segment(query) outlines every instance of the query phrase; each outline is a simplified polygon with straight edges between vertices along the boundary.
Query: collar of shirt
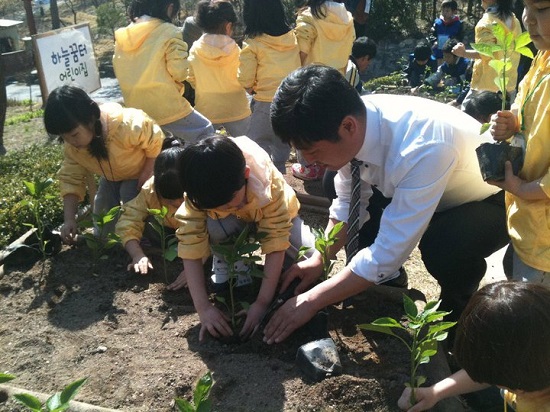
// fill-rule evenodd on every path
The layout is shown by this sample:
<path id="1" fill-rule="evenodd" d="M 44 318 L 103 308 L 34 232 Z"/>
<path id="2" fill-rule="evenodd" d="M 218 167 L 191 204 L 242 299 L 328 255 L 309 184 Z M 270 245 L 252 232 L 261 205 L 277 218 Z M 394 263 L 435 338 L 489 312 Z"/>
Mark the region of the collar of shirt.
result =
<path id="1" fill-rule="evenodd" d="M 363 99 L 363 103 L 365 104 L 366 128 L 363 144 L 361 148 L 355 157 L 358 160 L 362 161 L 366 164 L 370 164 L 380 166 L 382 165 L 383 147 L 381 140 L 382 136 L 381 135 L 380 114 L 376 106 L 366 99 Z"/>

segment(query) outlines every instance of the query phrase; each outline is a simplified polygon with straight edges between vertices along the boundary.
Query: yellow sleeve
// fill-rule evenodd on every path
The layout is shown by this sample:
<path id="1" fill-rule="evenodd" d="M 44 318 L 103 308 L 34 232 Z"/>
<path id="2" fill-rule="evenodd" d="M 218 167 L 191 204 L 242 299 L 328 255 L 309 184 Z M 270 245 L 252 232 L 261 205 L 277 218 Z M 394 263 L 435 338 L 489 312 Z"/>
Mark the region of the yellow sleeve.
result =
<path id="1" fill-rule="evenodd" d="M 271 187 L 272 201 L 262 209 L 263 214 L 262 218 L 258 223 L 258 232 L 268 234 L 261 241 L 263 254 L 268 254 L 272 252 L 283 251 L 287 249 L 290 245 L 290 233 L 292 224 L 291 220 L 295 217 L 298 207 L 298 200 L 293 192 L 290 196 L 285 190 L 286 185 L 280 179 L 274 176 Z"/>
<path id="2" fill-rule="evenodd" d="M 193 54 L 191 53 L 188 66 L 188 71 L 187 78 L 186 80 L 190 83 L 193 88 L 196 88 L 196 80 L 194 74 L 193 66 L 192 66 L 191 62 L 193 59 Z"/>
<path id="3" fill-rule="evenodd" d="M 158 124 L 144 112 L 140 110 L 135 110 L 129 125 L 129 129 L 124 133 L 124 138 L 129 147 L 139 147 L 145 151 L 145 156 L 148 158 L 153 158 L 157 157 L 161 150 L 165 135 Z M 124 109 L 128 111 L 132 109 Z"/>
<path id="4" fill-rule="evenodd" d="M 128 241 L 133 240 L 139 241 L 142 237 L 146 222 L 149 215 L 147 209 L 152 207 L 147 202 L 146 188 L 142 188 L 136 197 L 123 205 L 121 215 L 116 225 L 115 231 L 120 237 L 124 247 Z"/>
<path id="5" fill-rule="evenodd" d="M 206 225 L 207 220 L 207 216 L 206 212 L 197 209 L 188 204 L 188 202 L 184 202 L 177 211 L 175 216 L 181 223 L 175 232 L 178 239 L 178 256 L 183 259 L 188 259 L 192 260 L 205 258 L 211 255 L 210 251 L 209 238 Z"/>
<path id="6" fill-rule="evenodd" d="M 70 155 L 69 157 L 66 150 L 63 162 L 58 174 L 61 198 L 69 194 L 77 195 L 80 203 L 84 199 L 86 192 L 86 181 L 89 171 L 74 160 Z"/>
<path id="7" fill-rule="evenodd" d="M 246 89 L 254 87 L 256 82 L 257 66 L 258 68 L 257 51 L 253 49 L 253 45 L 246 42 L 243 42 L 243 47 L 240 53 L 240 64 L 238 72 L 238 78 L 241 85 Z"/>
<path id="8" fill-rule="evenodd" d="M 313 23 L 313 17 L 309 15 L 303 14 L 299 14 L 297 18 L 296 27 L 295 31 L 300 51 L 308 55 L 312 46 L 317 36 L 317 31 Z"/>
<path id="9" fill-rule="evenodd" d="M 168 43 L 165 55 L 167 71 L 176 82 L 182 82 L 188 77 L 188 46 L 182 39 L 172 38 Z"/>

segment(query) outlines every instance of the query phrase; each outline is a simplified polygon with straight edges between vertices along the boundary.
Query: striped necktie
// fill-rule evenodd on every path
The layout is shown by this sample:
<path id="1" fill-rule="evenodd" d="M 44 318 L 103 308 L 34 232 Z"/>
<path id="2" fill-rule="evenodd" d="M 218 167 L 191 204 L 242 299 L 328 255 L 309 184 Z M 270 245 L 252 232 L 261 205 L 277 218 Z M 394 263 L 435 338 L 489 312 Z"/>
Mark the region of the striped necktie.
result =
<path id="1" fill-rule="evenodd" d="M 352 159 L 350 163 L 351 167 L 351 175 L 352 179 L 351 184 L 351 192 L 349 210 L 347 233 L 347 239 L 346 250 L 347 262 L 348 264 L 358 251 L 359 247 L 359 216 L 361 192 L 360 166 L 364 163 L 356 159 Z"/>

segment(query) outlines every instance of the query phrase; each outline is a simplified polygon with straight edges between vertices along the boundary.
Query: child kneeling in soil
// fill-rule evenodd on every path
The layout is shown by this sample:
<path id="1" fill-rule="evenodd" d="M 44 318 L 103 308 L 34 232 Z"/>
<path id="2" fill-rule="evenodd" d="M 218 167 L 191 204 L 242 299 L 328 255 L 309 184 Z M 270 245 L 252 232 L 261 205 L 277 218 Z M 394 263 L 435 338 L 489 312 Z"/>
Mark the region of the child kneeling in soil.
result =
<path id="1" fill-rule="evenodd" d="M 399 407 L 410 412 L 417 412 L 429 409 L 442 399 L 484 389 L 492 385 L 502 388 L 504 400 L 518 412 L 550 412 L 550 290 L 540 284 L 504 281 L 487 285 L 474 294 L 459 320 L 454 347 L 454 355 L 463 369 L 430 387 L 415 389 L 416 405 L 410 406 L 411 388 L 406 388 L 398 402 Z"/>
<path id="2" fill-rule="evenodd" d="M 186 199 L 175 215 L 182 223 L 176 232 L 179 241 L 178 254 L 183 260 L 188 287 L 202 324 L 198 340 L 203 340 L 206 330 L 214 337 L 229 336 L 233 333 L 226 315 L 209 301 L 206 286 L 202 260 L 210 255 L 210 244 L 219 244 L 240 233 L 246 225 L 253 225 L 258 233 L 266 234 L 260 241 L 265 258 L 264 275 L 257 298 L 248 310 L 240 335 L 247 337 L 254 331 L 274 297 L 286 255 L 289 265 L 294 262 L 301 245 L 310 247 L 310 255 L 314 249 L 314 239 L 309 229 L 298 216 L 299 202 L 293 189 L 288 185 L 267 154 L 258 144 L 244 136 L 235 138 L 213 135 L 185 148 L 181 158 L 180 182 L 186 194 Z M 227 264 L 222 257 L 214 254 L 212 282 L 220 284 L 228 280 Z M 240 284 L 247 279 L 239 279 Z"/>
<path id="3" fill-rule="evenodd" d="M 179 180 L 179 160 L 183 152 L 183 147 L 177 138 L 166 138 L 163 147 L 167 147 L 160 153 L 155 162 L 153 177 L 147 180 L 136 197 L 124 205 L 123 211 L 116 226 L 116 233 L 120 236 L 122 244 L 133 260 L 128 266 L 128 270 L 132 270 L 143 275 L 147 274 L 149 269 L 153 268 L 150 260 L 144 252 L 140 244 L 143 234 L 149 240 L 158 243 L 164 241 L 147 223 L 154 219 L 147 209 L 155 209 L 159 210 L 164 206 L 169 210 L 163 221 L 167 234 L 175 235 L 175 231 L 180 225 L 179 221 L 173 216 L 182 203 L 184 195 Z"/>
<path id="4" fill-rule="evenodd" d="M 66 243 L 74 243 L 78 230 L 76 218 L 78 204 L 83 200 L 86 192 L 86 181 L 89 174 L 96 174 L 100 176 L 98 189 L 93 202 L 93 213 L 98 214 L 106 213 L 112 208 L 133 199 L 144 182 L 151 177 L 156 157 L 160 153 L 165 135 L 157 123 L 141 110 L 123 107 L 116 103 L 107 103 L 100 106 L 90 98 L 84 90 L 70 85 L 64 85 L 53 90 L 48 97 L 44 111 L 44 126 L 49 135 L 58 137 L 64 144 L 64 159 L 58 175 L 64 207 L 64 221 L 61 231 L 62 240 Z M 110 233 L 114 231 L 116 219 L 104 225 L 103 233 Z"/>

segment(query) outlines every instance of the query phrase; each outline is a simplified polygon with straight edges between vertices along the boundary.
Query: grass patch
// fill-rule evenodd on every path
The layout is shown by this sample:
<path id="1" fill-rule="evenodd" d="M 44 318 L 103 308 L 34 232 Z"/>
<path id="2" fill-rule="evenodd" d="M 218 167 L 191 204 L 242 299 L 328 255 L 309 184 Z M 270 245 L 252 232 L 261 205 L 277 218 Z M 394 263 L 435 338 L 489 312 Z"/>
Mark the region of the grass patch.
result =
<path id="1" fill-rule="evenodd" d="M 21 123 L 30 122 L 32 119 L 39 118 L 43 117 L 43 113 L 44 113 L 43 109 L 39 109 L 37 110 L 25 113 L 10 117 L 10 118 L 6 119 L 5 124 L 5 126 L 9 126 Z"/>

